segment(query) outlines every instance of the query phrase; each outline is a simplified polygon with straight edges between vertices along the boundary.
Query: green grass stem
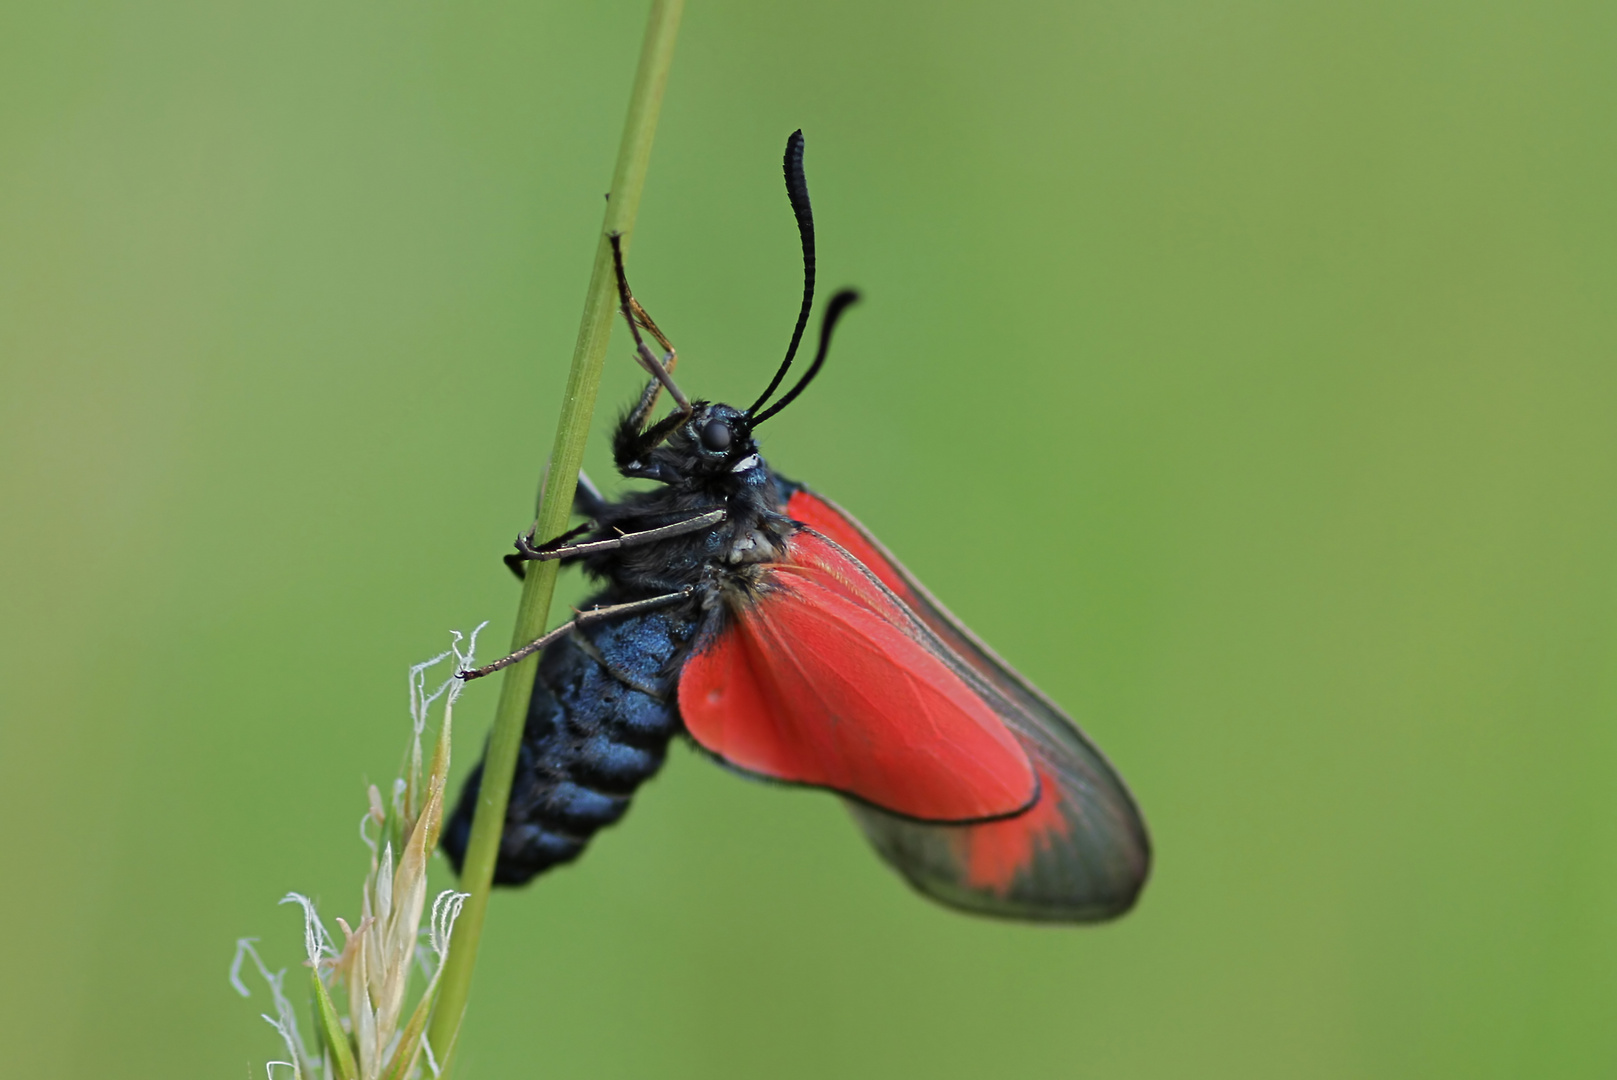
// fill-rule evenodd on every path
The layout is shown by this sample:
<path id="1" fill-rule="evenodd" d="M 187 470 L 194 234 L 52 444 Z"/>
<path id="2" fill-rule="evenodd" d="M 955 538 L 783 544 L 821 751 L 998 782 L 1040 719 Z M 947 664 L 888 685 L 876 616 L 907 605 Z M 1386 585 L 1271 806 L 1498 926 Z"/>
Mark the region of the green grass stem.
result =
<path id="1" fill-rule="evenodd" d="M 537 517 L 537 535 L 543 540 L 565 531 L 590 428 L 602 369 L 617 307 L 616 288 L 608 235 L 620 232 L 625 250 L 629 247 L 683 8 L 683 0 L 653 0 L 618 154 L 608 202 Z M 446 1073 L 451 1069 L 479 947 L 512 779 L 538 659 L 535 655 L 506 669 L 486 754 L 482 785 L 461 876 L 461 888 L 469 894 L 454 932 L 428 1038 Z M 513 650 L 540 636 L 545 630 L 559 564 L 549 560 L 528 565 L 512 639 Z"/>

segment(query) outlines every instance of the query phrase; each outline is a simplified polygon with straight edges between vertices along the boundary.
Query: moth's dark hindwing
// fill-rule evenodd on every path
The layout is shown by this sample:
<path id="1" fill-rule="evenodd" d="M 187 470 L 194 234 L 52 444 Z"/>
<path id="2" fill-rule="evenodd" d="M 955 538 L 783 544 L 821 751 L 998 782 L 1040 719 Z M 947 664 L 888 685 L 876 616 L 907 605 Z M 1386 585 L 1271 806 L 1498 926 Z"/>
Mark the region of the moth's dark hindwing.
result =
<path id="1" fill-rule="evenodd" d="M 674 699 L 677 663 L 697 629 L 693 611 L 664 609 L 590 625 L 546 648 L 541 656 L 519 756 L 494 880 L 502 884 L 522 884 L 548 868 L 576 859 L 596 831 L 621 819 L 636 788 L 660 770 L 670 738 L 681 729 Z M 455 812 L 444 832 L 443 846 L 458 874 L 464 856 L 481 780 L 481 763 L 469 778 Z"/>

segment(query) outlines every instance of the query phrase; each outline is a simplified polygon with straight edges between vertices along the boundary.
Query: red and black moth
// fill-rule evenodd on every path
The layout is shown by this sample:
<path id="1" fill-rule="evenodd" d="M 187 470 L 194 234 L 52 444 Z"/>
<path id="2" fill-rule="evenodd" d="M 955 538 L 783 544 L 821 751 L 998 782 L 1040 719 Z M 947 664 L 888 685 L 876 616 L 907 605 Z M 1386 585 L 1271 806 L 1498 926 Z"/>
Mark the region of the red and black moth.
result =
<path id="1" fill-rule="evenodd" d="M 794 400 L 821 370 L 835 325 L 857 294 L 841 291 L 827 304 L 815 359 L 793 387 L 770 405 L 790 368 L 812 310 L 815 270 L 813 227 L 799 131 L 787 143 L 784 175 L 802 239 L 806 287 L 786 358 L 759 399 L 746 409 L 685 398 L 673 380 L 674 348 L 631 294 L 613 237 L 622 310 L 651 382 L 615 428 L 613 450 L 620 473 L 656 485 L 609 502 L 582 477 L 576 507 L 587 523 L 545 544 L 523 535 L 507 562 L 519 575 L 526 561 L 557 559 L 580 565 L 604 587 L 576 618 L 513 655 L 462 677 L 483 676 L 537 650 L 541 654 L 495 878 L 513 885 L 578 856 L 596 830 L 621 818 L 637 785 L 658 771 L 671 738 L 681 733 L 721 764 L 751 776 L 838 792 L 879 854 L 921 892 L 956 909 L 1029 921 L 1093 921 L 1117 916 L 1132 907 L 1150 871 L 1150 845 L 1143 818 L 1122 779 L 1071 719 L 960 624 L 856 519 L 822 496 L 773 472 L 759 454 L 756 429 Z M 457 869 L 464 853 L 480 775 L 473 774 L 443 840 Z M 667 418 L 649 421 L 664 388 L 676 402 Z M 661 358 L 644 342 L 642 328 L 663 347 Z"/>

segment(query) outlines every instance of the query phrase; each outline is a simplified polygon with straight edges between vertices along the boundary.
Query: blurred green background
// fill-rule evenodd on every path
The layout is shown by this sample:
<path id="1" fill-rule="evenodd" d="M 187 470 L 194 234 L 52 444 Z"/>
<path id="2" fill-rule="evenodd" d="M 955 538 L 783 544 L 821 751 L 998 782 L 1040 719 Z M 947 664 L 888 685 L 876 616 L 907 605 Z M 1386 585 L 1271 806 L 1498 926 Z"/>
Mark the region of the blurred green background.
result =
<path id="1" fill-rule="evenodd" d="M 1133 784 L 1154 830 L 1159 862 L 1138 911 L 1113 926 L 1052 930 L 970 920 L 916 899 L 866 851 L 835 799 L 739 782 L 683 750 L 582 863 L 494 901 L 470 1018 L 464 1077 L 1100 1077 L 1611 1076 L 1617 1069 L 1617 513 L 1617 63 L 1617 7 L 1593 3 L 696 3 L 686 18 L 633 252 L 635 287 L 681 348 L 684 385 L 709 398 L 750 401 L 777 361 L 798 302 L 796 239 L 778 174 L 784 136 L 805 128 L 825 284 L 864 288 L 824 378 L 767 432 L 770 460 L 856 511 L 954 610 L 1084 722 Z M 504 642 L 517 594 L 498 558 L 527 517 L 552 430 L 641 31 L 645 4 L 81 1 L 0 9 L 0 591 L 0 802 L 8 828 L 0 913 L 0 1070 L 11 1076 L 259 1076 L 277 1042 L 225 979 L 235 937 L 256 933 L 273 964 L 300 960 L 299 916 L 274 902 L 290 888 L 318 895 L 327 917 L 356 910 L 364 782 L 392 776 L 407 726 L 403 670 L 482 618 Z M 464 698 L 458 773 L 476 757 L 495 695 L 481 686 Z M 637 378 L 615 341 L 602 412 L 629 399 Z M 590 467 L 609 480 L 602 433 Z"/>

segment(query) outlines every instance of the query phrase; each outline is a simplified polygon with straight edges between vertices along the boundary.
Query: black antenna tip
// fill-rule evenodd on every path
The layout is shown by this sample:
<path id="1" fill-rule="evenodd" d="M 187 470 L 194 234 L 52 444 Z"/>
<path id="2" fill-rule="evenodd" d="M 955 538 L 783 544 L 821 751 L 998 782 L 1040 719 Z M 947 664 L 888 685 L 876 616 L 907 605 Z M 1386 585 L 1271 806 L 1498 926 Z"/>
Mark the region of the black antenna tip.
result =
<path id="1" fill-rule="evenodd" d="M 862 301 L 863 297 L 858 290 L 847 288 L 840 291 L 833 296 L 822 313 L 821 338 L 821 345 L 818 351 L 821 355 L 828 346 L 830 335 L 846 310 Z"/>
<path id="2" fill-rule="evenodd" d="M 789 200 L 799 231 L 804 270 L 804 289 L 798 317 L 783 361 L 764 391 L 747 411 L 749 415 L 756 415 L 779 387 L 794 359 L 809 318 L 814 294 L 815 272 L 815 247 L 813 218 L 804 168 L 804 136 L 799 128 L 788 137 L 783 160 L 783 171 Z"/>
<path id="3" fill-rule="evenodd" d="M 801 230 L 806 227 L 812 231 L 812 218 L 804 168 L 805 141 L 802 132 L 799 128 L 789 136 L 783 158 L 783 169 L 788 196 Z"/>

